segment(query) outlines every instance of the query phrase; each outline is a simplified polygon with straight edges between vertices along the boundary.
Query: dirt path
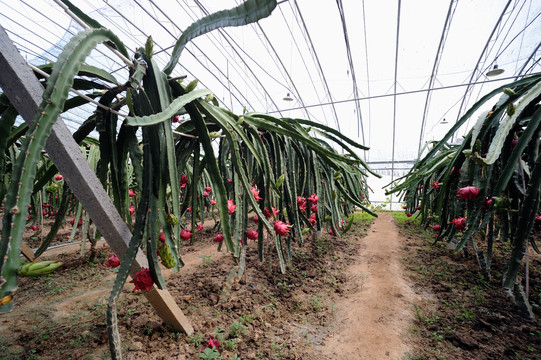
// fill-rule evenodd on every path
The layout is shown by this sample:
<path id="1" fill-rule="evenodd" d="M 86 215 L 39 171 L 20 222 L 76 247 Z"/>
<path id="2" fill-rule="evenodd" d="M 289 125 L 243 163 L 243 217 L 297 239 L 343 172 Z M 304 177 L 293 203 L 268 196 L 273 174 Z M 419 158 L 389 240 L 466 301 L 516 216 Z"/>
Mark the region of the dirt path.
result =
<path id="1" fill-rule="evenodd" d="M 362 244 L 358 257 L 358 261 L 347 270 L 348 281 L 345 295 L 336 302 L 336 320 L 331 324 L 332 330 L 325 340 L 323 345 L 315 349 L 325 358 L 340 360 L 363 359 L 399 359 L 409 350 L 406 339 L 410 321 L 413 317 L 413 302 L 416 296 L 405 279 L 401 260 L 402 252 L 401 247 L 402 241 L 391 215 L 387 213 L 380 213 L 367 236 L 361 240 Z"/>

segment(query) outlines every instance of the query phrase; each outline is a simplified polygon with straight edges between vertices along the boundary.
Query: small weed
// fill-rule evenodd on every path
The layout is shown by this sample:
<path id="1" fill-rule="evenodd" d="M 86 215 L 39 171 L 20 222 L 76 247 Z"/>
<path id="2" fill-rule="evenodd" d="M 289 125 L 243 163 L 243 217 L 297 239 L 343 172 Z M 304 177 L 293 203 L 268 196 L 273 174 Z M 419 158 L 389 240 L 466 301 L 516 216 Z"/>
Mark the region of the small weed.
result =
<path id="1" fill-rule="evenodd" d="M 439 322 L 440 318 L 439 316 L 435 314 L 433 310 L 431 315 L 425 315 L 421 310 L 419 306 L 415 305 L 414 305 L 416 316 L 417 319 L 422 323 L 426 323 L 432 325 L 433 325 Z"/>
<path id="2" fill-rule="evenodd" d="M 224 350 L 233 351 L 237 349 L 238 345 L 238 339 L 236 338 L 232 338 L 234 339 L 225 339 L 221 341 L 221 344 Z"/>
<path id="3" fill-rule="evenodd" d="M 251 315 L 241 315 L 239 320 L 243 323 L 250 323 L 254 320 L 255 316 L 254 314 L 249 314 Z"/>
<path id="4" fill-rule="evenodd" d="M 361 272 L 359 274 L 361 278 L 361 285 L 360 287 L 362 291 L 364 286 L 365 281 L 368 276 L 365 273 Z"/>
<path id="5" fill-rule="evenodd" d="M 314 295 L 311 300 L 311 310 L 315 312 L 319 312 L 323 311 L 322 299 L 319 296 L 315 295 Z"/>
<path id="6" fill-rule="evenodd" d="M 153 331 L 153 330 L 148 323 L 144 325 L 144 333 L 149 336 L 152 335 Z"/>
<path id="7" fill-rule="evenodd" d="M 283 282 L 278 282 L 277 285 L 280 291 L 280 293 L 285 293 L 289 292 L 290 289 L 295 287 L 295 285 L 293 284 L 289 284 L 285 281 L 281 281 Z"/>
<path id="8" fill-rule="evenodd" d="M 204 339 L 202 334 L 201 333 L 197 333 L 188 336 L 188 341 L 196 347 L 200 347 Z"/>
<path id="9" fill-rule="evenodd" d="M 212 262 L 211 255 L 206 255 L 208 256 L 199 256 L 197 257 L 201 258 L 201 265 L 205 268 L 207 268 Z"/>
<path id="10" fill-rule="evenodd" d="M 234 321 L 230 326 L 230 336 L 234 338 L 245 335 L 246 331 L 249 328 L 241 322 L 239 321 Z"/>
<path id="11" fill-rule="evenodd" d="M 183 334 L 184 333 L 178 332 L 171 332 L 170 334 L 169 332 L 169 337 L 174 340 L 178 340 L 178 339 L 182 338 Z"/>
<path id="12" fill-rule="evenodd" d="M 475 319 L 476 315 L 469 312 L 470 311 L 463 306 L 465 305 L 462 305 L 462 309 L 460 311 L 455 317 L 457 320 L 472 321 Z"/>
<path id="13" fill-rule="evenodd" d="M 204 351 L 204 352 L 199 353 L 198 356 L 199 358 L 204 359 L 210 360 L 213 359 L 222 359 L 220 352 L 216 350 L 213 348 L 206 348 Z"/>
<path id="14" fill-rule="evenodd" d="M 283 348 L 283 346 L 284 345 L 273 342 L 270 346 L 271 354 L 271 358 L 274 359 L 281 359 L 286 358 L 287 353 L 286 352 Z"/>

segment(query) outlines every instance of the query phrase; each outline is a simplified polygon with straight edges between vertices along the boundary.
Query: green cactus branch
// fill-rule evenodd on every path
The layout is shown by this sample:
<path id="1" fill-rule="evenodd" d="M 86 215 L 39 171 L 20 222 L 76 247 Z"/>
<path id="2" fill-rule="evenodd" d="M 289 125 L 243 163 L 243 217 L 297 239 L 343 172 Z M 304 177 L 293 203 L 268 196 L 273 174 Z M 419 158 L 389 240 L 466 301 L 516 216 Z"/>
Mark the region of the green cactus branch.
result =
<path id="1" fill-rule="evenodd" d="M 183 49 L 188 42 L 199 36 L 220 28 L 245 25 L 251 23 L 256 22 L 263 18 L 269 16 L 277 5 L 276 0 L 248 0 L 236 7 L 228 10 L 223 10 L 209 15 L 195 22 L 188 27 L 177 41 L 173 50 L 171 58 L 163 70 L 165 74 L 170 75 L 174 69 L 178 62 Z"/>

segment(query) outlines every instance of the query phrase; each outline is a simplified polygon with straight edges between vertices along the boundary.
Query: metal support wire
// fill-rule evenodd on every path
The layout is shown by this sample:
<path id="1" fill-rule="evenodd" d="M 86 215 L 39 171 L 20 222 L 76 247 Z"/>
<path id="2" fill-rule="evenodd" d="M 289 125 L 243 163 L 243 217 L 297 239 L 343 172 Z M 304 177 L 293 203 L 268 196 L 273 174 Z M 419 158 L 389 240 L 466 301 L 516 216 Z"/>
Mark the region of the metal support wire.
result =
<path id="1" fill-rule="evenodd" d="M 301 105 L 301 108 L 305 111 L 307 118 L 311 118 L 308 112 L 304 106 L 304 102 L 302 98 L 301 92 L 300 92 L 288 71 L 281 58 L 268 37 L 266 33 L 263 29 L 259 23 L 254 25 L 257 26 L 274 54 L 273 58 L 276 58 L 287 77 L 292 86 L 297 99 Z"/>
<path id="2" fill-rule="evenodd" d="M 396 126 L 396 109 L 397 87 L 398 58 L 399 48 L 400 22 L 401 0 L 398 1 L 397 18 L 396 43 L 395 54 L 394 84 L 393 105 L 393 119 L 392 142 L 392 154 L 391 177 L 391 190 L 393 189 L 394 175 L 395 154 Z M 390 198 L 391 204 L 391 211 L 392 209 L 392 193 Z"/>
<path id="3" fill-rule="evenodd" d="M 341 131 L 338 117 L 334 103 L 332 100 L 332 96 L 324 73 L 315 48 L 312 40 L 309 33 L 305 22 L 297 2 L 298 1 L 294 0 L 294 3 L 297 10 L 302 23 L 304 31 L 309 41 L 309 43 L 315 58 L 317 66 L 328 96 L 331 101 L 330 103 L 332 107 L 333 112 L 337 126 L 337 131 Z"/>
<path id="4" fill-rule="evenodd" d="M 292 29 L 286 20 L 285 15 L 280 6 L 279 8 L 290 35 L 293 41 L 298 52 L 310 81 L 312 88 L 314 91 L 319 102 L 322 102 L 318 89 L 318 86 L 315 85 L 314 80 L 311 73 L 309 69 L 306 61 L 302 53 L 298 43 L 293 35 Z M 297 26 L 298 26 L 301 33 L 306 40 L 304 33 L 299 25 L 300 20 L 296 14 L 294 9 L 290 1 L 289 4 L 291 12 L 295 18 Z M 326 125 L 328 125 L 327 115 L 325 111 L 322 111 L 323 117 Z M 309 42 L 305 41 L 305 45 Z M 313 53 L 309 51 L 310 55 Z"/>
<path id="5" fill-rule="evenodd" d="M 280 83 L 275 79 L 256 61 L 248 54 L 241 47 L 235 40 L 225 29 L 219 28 L 218 31 L 234 53 L 242 62 L 256 81 L 259 88 L 261 88 L 274 106 L 277 109 L 281 117 L 280 109 L 266 88 L 256 75 L 255 73 L 245 60 L 245 57 L 246 56 L 249 59 L 255 64 L 269 76 L 278 83 Z M 196 1 L 202 11 L 207 15 L 209 14 L 208 10 L 198 1 Z M 209 38 L 212 37 L 218 40 L 214 34 L 209 33 Z M 245 55 L 244 57 L 240 55 L 239 51 L 242 51 Z M 222 45 L 222 46 L 225 51 L 225 46 Z M 227 77 L 229 81 L 229 76 L 227 76 Z"/>
<path id="6" fill-rule="evenodd" d="M 128 117 L 128 114 L 121 113 L 113 109 L 102 104 L 87 96 L 83 93 L 70 87 L 70 91 L 81 97 L 86 100 L 96 105 L 101 108 L 124 118 Z M 28 63 L 28 65 L 33 71 L 38 73 L 46 78 L 50 78 L 50 75 L 38 68 L 33 65 Z"/>
<path id="7" fill-rule="evenodd" d="M 503 49 L 502 48 L 505 43 L 505 39 L 509 34 L 522 9 L 526 1 L 516 0 L 514 4 L 510 10 L 504 9 L 497 25 L 494 30 L 498 29 L 497 33 L 495 37 L 491 34 L 480 59 L 484 56 L 486 62 L 486 59 L 495 47 L 496 43 L 507 24 L 510 20 L 512 14 L 518 6 L 520 4 L 516 15 L 507 28 L 507 31 L 500 44 L 499 48 L 494 56 L 495 61 L 518 37 L 522 33 L 541 15 L 541 13 L 537 14 L 528 24 L 511 39 Z M 467 89 L 458 113 L 457 122 L 460 117 L 462 112 L 467 106 L 467 104 L 472 95 L 473 89 Z M 477 80 L 489 70 L 492 63 L 488 64 L 490 65 L 485 66 L 478 72 L 476 80 Z M 481 86 L 478 91 L 476 102 L 479 97 L 483 87 Z M 502 26 L 501 21 L 506 14 L 509 14 Z M 458 135 L 458 132 L 452 137 L 455 142 Z M 486 50 L 491 42 L 492 44 L 489 51 Z M 468 128 L 470 119 L 468 121 L 465 128 Z M 476 69 L 480 68 L 478 63 Z M 474 70 L 472 77 L 476 74 Z"/>
<path id="8" fill-rule="evenodd" d="M 507 12 L 507 10 L 513 0 L 509 0 L 506 4 L 490 34 L 471 75 L 468 83 L 474 82 L 474 78 L 478 73 L 479 66 L 483 60 L 483 59 L 495 33 L 496 33 L 501 23 L 504 16 Z M 460 119 L 461 115 L 466 103 L 466 99 L 468 98 L 471 93 L 472 87 L 468 85 L 466 89 L 460 105 L 456 120 L 455 121 L 456 123 Z M 453 137 L 454 142 L 456 133 Z"/>
<path id="9" fill-rule="evenodd" d="M 347 56 L 350 70 L 352 78 L 352 82 L 354 98 L 359 98 L 359 94 L 358 89 L 351 51 L 345 16 L 343 7 L 342 0 L 336 0 L 340 16 L 343 29 L 345 43 Z M 359 135 L 359 128 L 361 132 L 363 144 L 365 143 L 365 137 L 361 111 L 360 104 L 357 99 L 355 102 L 356 113 L 358 120 L 358 137 Z M 364 152 L 365 159 L 366 161 L 366 152 Z"/>
<path id="10" fill-rule="evenodd" d="M 79 23 L 82 27 L 86 29 L 90 27 L 80 19 L 72 12 L 69 9 L 66 5 L 59 0 L 53 0 L 56 4 L 62 8 L 72 19 Z M 131 61 L 110 45 L 106 43 L 103 44 L 112 52 L 122 60 L 128 67 L 135 68 L 135 67 Z"/>
<path id="11" fill-rule="evenodd" d="M 371 97 L 370 86 L 369 66 L 368 49 L 367 35 L 366 24 L 366 19 L 365 2 L 366 1 L 362 0 L 363 22 L 363 30 L 365 49 L 366 74 L 367 84 L 367 95 L 369 99 L 368 102 L 368 143 L 364 143 L 370 148 L 371 138 L 371 106 L 370 95 Z M 367 157 L 369 158 L 371 152 L 365 152 Z"/>
<path id="12" fill-rule="evenodd" d="M 217 66 L 211 58 L 205 56 L 205 60 L 210 62 L 214 67 L 233 87 L 238 93 L 246 102 L 249 106 L 254 108 L 246 97 L 244 93 L 239 90 L 236 85 L 231 82 L 227 75 L 223 72 L 221 68 Z M 166 26 L 153 15 L 143 6 L 141 5 L 139 1 L 135 0 L 135 2 L 141 9 L 144 12 L 170 35 L 176 40 L 176 37 Z M 204 65 L 202 61 L 193 52 L 188 49 L 184 49 L 187 51 L 211 74 L 219 81 L 222 86 L 226 87 L 222 79 L 217 76 L 214 71 L 211 71 L 208 66 Z M 156 6 L 151 0 L 151 4 L 157 8 L 178 30 L 182 31 L 165 13 L 159 6 Z M 193 43 L 191 44 L 199 51 L 204 54 L 200 47 Z M 239 99 L 235 96 L 236 100 L 240 103 L 242 103 Z"/>
<path id="13" fill-rule="evenodd" d="M 528 58 L 526 60 L 520 69 L 517 73 L 515 80 L 517 80 L 520 78 L 525 76 L 529 71 L 533 70 L 534 66 L 538 63 L 539 63 L 539 59 L 538 58 L 535 62 L 534 60 L 533 63 L 530 68 L 527 71 L 526 68 L 530 61 L 534 59 L 541 46 L 541 41 L 532 52 Z"/>
<path id="14" fill-rule="evenodd" d="M 149 36 L 143 30 L 130 20 L 123 14 L 110 4 L 107 1 L 106 4 L 107 6 L 116 13 L 125 21 L 130 24 L 133 28 L 146 37 Z M 223 86 L 226 87 L 226 86 L 218 76 L 206 66 L 201 61 L 190 49 L 184 49 L 191 55 L 192 55 L 195 60 L 200 63 L 201 66 L 208 71 L 208 73 L 215 77 L 218 82 Z M 161 49 L 164 53 L 171 54 L 161 46 L 154 40 L 154 46 Z M 197 78 L 197 76 L 187 69 L 185 69 L 188 74 L 194 78 Z M 123 28 L 117 24 L 110 19 L 108 20 L 116 24 L 118 29 Z M 242 103 L 237 97 L 236 95 L 233 95 L 238 102 Z M 135 42 L 136 40 L 134 35 L 131 35 Z M 201 85 L 206 86 L 201 80 L 200 83 Z M 153 18 L 159 25 L 161 23 Z"/>
<path id="15" fill-rule="evenodd" d="M 27 2 L 23 0 L 21 0 L 21 4 L 30 9 L 36 13 L 40 16 L 46 19 L 52 23 L 59 28 L 64 29 L 64 34 L 63 36 L 59 36 L 55 34 L 45 27 L 41 26 L 40 29 L 50 34 L 55 37 L 59 37 L 59 42 L 62 38 L 68 34 L 74 37 L 75 33 L 71 29 L 72 25 L 70 24 L 67 28 L 59 24 L 54 18 L 49 15 L 44 14 L 44 13 L 37 9 Z M 105 53 L 98 48 L 94 49 L 101 54 L 106 58 L 112 61 L 117 62 L 110 55 Z M 20 16 L 24 17 L 28 17 L 28 14 L 23 14 L 11 7 L 9 7 L 13 10 L 17 12 Z M 104 63 L 99 63 L 101 64 L 105 67 Z M 39 22 L 35 22 L 35 24 L 39 24 Z M 53 56 L 56 60 L 56 55 Z M 25 39 L 26 43 L 29 41 Z M 55 60 L 51 60 L 53 63 Z"/>
<path id="16" fill-rule="evenodd" d="M 356 99 L 337 100 L 332 102 L 312 104 L 313 105 L 305 105 L 306 109 L 324 106 L 333 104 L 339 104 L 351 102 L 357 100 L 361 101 L 366 100 L 382 98 L 394 96 L 398 96 L 422 93 L 429 91 L 436 91 L 468 86 L 487 83 L 495 82 L 499 82 L 507 80 L 513 80 L 515 76 L 500 78 L 474 82 L 470 83 L 458 84 L 429 89 L 424 89 L 408 91 L 387 94 L 375 95 L 368 97 L 363 97 Z M 282 111 L 289 111 L 302 109 L 302 107 L 293 107 L 291 108 L 285 109 Z M 541 73 L 533 73 L 530 75 L 537 75 Z M 534 65 L 538 63 L 539 59 L 534 63 Z"/>
<path id="17" fill-rule="evenodd" d="M 419 140 L 418 153 L 418 157 L 420 157 L 423 142 L 424 134 L 430 101 L 432 93 L 431 90 L 434 85 L 440 62 L 443 51 L 452 20 L 456 7 L 458 3 L 458 0 L 451 0 L 449 6 L 445 22 L 443 28 L 438 48 L 434 62 L 433 68 L 428 87 L 428 90 L 425 102 L 421 127 Z"/>

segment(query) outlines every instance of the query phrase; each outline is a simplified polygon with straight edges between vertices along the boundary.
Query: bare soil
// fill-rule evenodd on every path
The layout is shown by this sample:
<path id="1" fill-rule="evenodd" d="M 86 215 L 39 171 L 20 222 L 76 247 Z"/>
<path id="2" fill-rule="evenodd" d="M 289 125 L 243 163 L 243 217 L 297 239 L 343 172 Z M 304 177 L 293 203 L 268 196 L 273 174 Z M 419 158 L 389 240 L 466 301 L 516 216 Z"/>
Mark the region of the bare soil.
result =
<path id="1" fill-rule="evenodd" d="M 217 252 L 210 225 L 196 234 L 195 246 L 186 244 L 181 251 L 185 265 L 178 273 L 167 273 L 167 287 L 180 307 L 192 322 L 196 332 L 191 336 L 173 332 L 164 324 L 141 294 L 132 291 L 134 285 L 127 283 L 120 298 L 119 323 L 126 359 L 196 359 L 211 335 L 221 342 L 220 351 L 223 359 L 232 359 L 236 353 L 241 359 L 302 359 L 304 354 L 313 354 L 313 347 L 323 330 L 334 318 L 334 300 L 341 296 L 346 279 L 345 268 L 355 260 L 361 240 L 368 230 L 369 221 L 357 221 L 346 236 L 339 238 L 325 234 L 315 241 L 309 239 L 302 247 L 292 245 L 291 260 L 285 275 L 280 273 L 275 253 L 270 254 L 270 261 L 259 262 L 256 242 L 247 243 L 246 273 L 239 283 L 234 284 L 227 303 L 219 300 L 228 273 L 235 264 L 232 257 L 224 252 Z M 97 260 L 92 264 L 79 255 L 80 245 L 71 245 L 43 254 L 42 259 L 57 258 L 65 263 L 61 270 L 41 278 L 21 278 L 13 312 L 0 317 L 0 359 L 96 359 L 109 357 L 105 320 L 106 304 L 116 271 L 103 265 L 110 253 L 107 245 L 100 245 Z"/>
<path id="2" fill-rule="evenodd" d="M 469 359 L 482 360 L 505 359 L 541 359 L 541 266 L 541 255 L 537 254 L 530 247 L 529 278 L 529 298 L 536 320 L 530 320 L 512 300 L 502 288 L 502 275 L 510 250 L 509 244 L 505 242 L 496 242 L 491 267 L 491 277 L 489 281 L 481 275 L 475 255 L 471 250 L 459 253 L 449 250 L 444 242 L 433 244 L 434 234 L 431 228 L 423 230 L 416 221 L 397 216 L 401 235 L 405 237 L 403 262 L 409 275 L 415 292 L 421 299 L 414 304 L 415 319 L 410 330 L 411 350 L 408 359 Z M 525 287 L 525 265 L 523 261 L 519 275 Z M 475 241 L 481 249 L 486 245 L 480 238 Z"/>
<path id="3" fill-rule="evenodd" d="M 406 336 L 413 317 L 413 303 L 419 296 L 415 294 L 405 279 L 401 259 L 403 252 L 401 245 L 403 238 L 398 235 L 396 226 L 390 213 L 382 213 L 372 226 L 367 236 L 362 240 L 357 259 L 346 271 L 347 281 L 344 287 L 344 295 L 335 301 L 336 315 L 329 327 L 333 327 L 324 346 L 319 348 L 322 358 L 341 360 L 356 359 L 396 359 L 402 357 L 410 348 Z"/>
<path id="4" fill-rule="evenodd" d="M 396 226 L 390 215 L 384 213 L 370 226 L 368 221 L 356 221 L 351 231 L 341 238 L 324 233 L 319 240 L 308 239 L 303 246 L 293 245 L 286 274 L 280 273 L 274 251 L 269 261 L 259 261 L 255 241 L 247 243 L 246 275 L 234 286 L 226 303 L 219 300 L 228 273 L 235 264 L 231 255 L 217 251 L 210 225 L 195 234 L 195 245 L 185 244 L 182 250 L 185 266 L 177 273 L 167 272 L 167 287 L 196 330 L 192 337 L 173 332 L 164 324 L 141 294 L 132 292 L 133 284 L 127 283 L 120 297 L 119 324 L 126 359 L 197 359 L 211 336 L 219 340 L 221 359 L 403 359 L 541 359 L 541 331 L 539 321 L 529 321 L 517 315 L 517 309 L 502 292 L 497 277 L 503 266 L 499 253 L 495 254 L 493 269 L 494 279 L 490 282 L 483 280 L 472 255 L 454 254 L 441 245 L 430 245 L 431 233 L 420 229 L 413 221 L 401 222 Z M 91 263 L 79 255 L 80 245 L 58 248 L 43 255 L 42 259 L 55 258 L 65 262 L 61 270 L 41 278 L 21 278 L 13 312 L 0 316 L 0 359 L 110 359 L 106 333 L 105 310 L 116 271 L 103 265 L 110 254 L 108 246 L 101 241 L 97 260 Z M 530 288 L 533 295 L 541 293 L 540 258 L 532 255 Z M 538 298 L 531 297 L 537 317 L 541 316 Z"/>

